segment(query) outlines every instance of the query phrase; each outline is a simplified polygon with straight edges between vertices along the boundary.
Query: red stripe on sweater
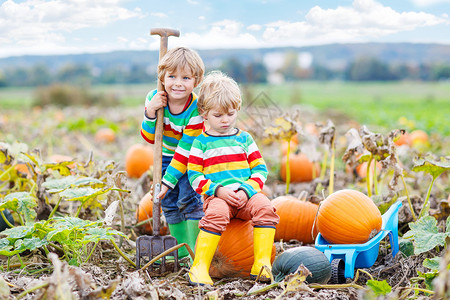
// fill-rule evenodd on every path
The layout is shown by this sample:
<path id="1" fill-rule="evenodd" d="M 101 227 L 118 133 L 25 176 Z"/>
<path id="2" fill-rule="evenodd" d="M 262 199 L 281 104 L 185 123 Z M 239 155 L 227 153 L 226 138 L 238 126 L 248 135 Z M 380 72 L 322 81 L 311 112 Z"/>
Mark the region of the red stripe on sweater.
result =
<path id="1" fill-rule="evenodd" d="M 259 151 L 256 151 L 252 153 L 248 156 L 248 159 L 249 163 L 260 158 L 262 158 L 262 157 Z"/>
<path id="2" fill-rule="evenodd" d="M 249 179 L 255 181 L 259 186 L 261 190 L 263 188 L 263 184 L 264 184 L 260 178 L 251 178 Z"/>
<path id="3" fill-rule="evenodd" d="M 186 157 L 182 155 L 177 152 L 175 152 L 173 159 L 187 166 L 188 161 L 188 157 Z"/>
<path id="4" fill-rule="evenodd" d="M 247 161 L 245 153 L 235 154 L 225 155 L 221 155 L 218 153 L 221 156 L 217 156 L 210 158 L 204 160 L 204 167 L 206 167 L 217 164 L 221 163 L 236 162 L 243 161 Z"/>
<path id="5" fill-rule="evenodd" d="M 182 135 L 182 132 L 176 130 L 171 127 L 170 124 L 164 124 L 164 131 L 170 131 L 174 133 L 176 135 Z"/>
<path id="6" fill-rule="evenodd" d="M 191 163 L 197 165 L 203 165 L 203 159 L 199 157 L 191 155 L 189 157 L 189 163 Z"/>
<path id="7" fill-rule="evenodd" d="M 151 140 L 147 138 L 143 132 L 143 130 L 139 131 L 141 132 L 141 136 L 145 139 L 144 140 L 151 144 L 154 144 L 154 140 Z"/>

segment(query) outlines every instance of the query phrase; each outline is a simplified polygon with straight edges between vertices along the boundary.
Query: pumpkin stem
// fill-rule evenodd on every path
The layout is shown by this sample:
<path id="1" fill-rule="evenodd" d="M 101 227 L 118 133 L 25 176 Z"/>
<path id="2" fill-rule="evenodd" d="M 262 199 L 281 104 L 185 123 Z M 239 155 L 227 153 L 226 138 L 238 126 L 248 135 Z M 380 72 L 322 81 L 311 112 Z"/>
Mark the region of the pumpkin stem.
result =
<path id="1" fill-rule="evenodd" d="M 297 198 L 298 200 L 302 201 L 306 201 L 306 200 L 308 193 L 308 192 L 304 190 L 300 192 Z"/>
<path id="2" fill-rule="evenodd" d="M 313 240 L 315 240 L 315 236 L 314 232 L 315 226 L 319 211 L 320 207 L 323 202 L 322 200 L 318 205 L 318 206 L 315 217 L 313 223 L 311 230 L 311 235 Z"/>

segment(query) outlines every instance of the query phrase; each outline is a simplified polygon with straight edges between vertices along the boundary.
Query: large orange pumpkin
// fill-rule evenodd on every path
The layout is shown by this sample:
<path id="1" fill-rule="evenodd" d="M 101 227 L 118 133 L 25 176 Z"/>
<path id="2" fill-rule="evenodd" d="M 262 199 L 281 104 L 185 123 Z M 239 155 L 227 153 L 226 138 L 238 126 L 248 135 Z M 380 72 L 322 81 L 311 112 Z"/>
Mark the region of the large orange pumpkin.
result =
<path id="1" fill-rule="evenodd" d="M 231 219 L 231 220 L 226 229 L 222 234 L 210 268 L 210 276 L 216 278 L 223 278 L 236 277 L 249 278 L 254 259 L 253 234 L 253 226 L 251 225 L 251 221 L 245 221 L 238 219 Z M 276 252 L 275 245 L 273 245 L 271 261 L 274 261 Z"/>
<path id="2" fill-rule="evenodd" d="M 276 241 L 282 240 L 287 241 L 294 239 L 302 242 L 306 244 L 313 243 L 317 235 L 318 231 L 317 225 L 316 225 L 312 234 L 312 230 L 314 222 L 318 209 L 318 205 L 307 201 L 303 201 L 288 195 L 278 197 L 271 201 L 276 210 L 280 218 L 279 224 L 277 226 L 275 237 Z"/>
<path id="3" fill-rule="evenodd" d="M 139 205 L 136 211 L 136 217 L 137 223 L 139 223 L 152 217 L 153 207 L 153 197 L 151 193 L 148 193 L 144 195 L 144 196 L 140 201 Z M 144 234 L 153 234 L 152 225 L 152 221 L 149 222 L 139 227 L 140 232 Z M 168 227 L 164 226 L 160 228 L 160 235 L 164 235 L 167 234 Z"/>
<path id="4" fill-rule="evenodd" d="M 135 144 L 128 149 L 125 158 L 125 163 L 126 171 L 129 177 L 134 178 L 139 178 L 142 174 L 148 170 L 151 165 L 153 165 L 153 152 L 151 147 L 149 146 L 139 144 Z"/>
<path id="5" fill-rule="evenodd" d="M 335 244 L 362 244 L 366 242 L 377 233 L 381 230 L 382 220 L 381 214 L 374 202 L 367 196 L 359 191 L 348 189 L 337 191 L 327 197 L 320 206 L 317 218 L 317 224 L 320 234 L 329 242 Z"/>
<path id="6" fill-rule="evenodd" d="M 312 179 L 317 177 L 320 171 L 320 168 L 318 164 L 313 164 L 308 158 L 305 154 L 302 153 L 298 154 L 291 154 L 289 157 L 291 182 L 307 182 L 312 180 Z M 280 171 L 281 180 L 286 181 L 286 162 L 287 160 L 285 155 L 282 160 Z"/>

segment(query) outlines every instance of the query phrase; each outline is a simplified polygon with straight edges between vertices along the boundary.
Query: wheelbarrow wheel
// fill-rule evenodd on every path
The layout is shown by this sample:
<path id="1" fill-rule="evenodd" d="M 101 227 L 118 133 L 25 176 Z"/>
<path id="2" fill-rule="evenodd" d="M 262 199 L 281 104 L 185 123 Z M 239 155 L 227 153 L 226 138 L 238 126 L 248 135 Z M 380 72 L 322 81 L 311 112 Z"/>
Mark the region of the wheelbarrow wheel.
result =
<path id="1" fill-rule="evenodd" d="M 343 284 L 346 282 L 345 273 L 345 264 L 343 260 L 341 259 L 333 259 L 331 262 L 331 277 L 329 281 L 330 284 Z"/>

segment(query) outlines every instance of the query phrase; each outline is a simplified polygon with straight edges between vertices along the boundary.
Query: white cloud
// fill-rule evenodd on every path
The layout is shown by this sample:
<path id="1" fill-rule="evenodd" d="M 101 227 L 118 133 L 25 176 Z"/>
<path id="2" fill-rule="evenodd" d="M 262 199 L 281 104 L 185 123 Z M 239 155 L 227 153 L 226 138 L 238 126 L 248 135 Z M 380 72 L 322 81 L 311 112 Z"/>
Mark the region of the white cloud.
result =
<path id="1" fill-rule="evenodd" d="M 263 37 L 265 41 L 270 42 L 297 44 L 298 46 L 306 44 L 317 44 L 337 42 L 351 42 L 364 41 L 399 32 L 413 30 L 420 27 L 431 26 L 447 22 L 447 20 L 428 13 L 420 12 L 398 12 L 389 7 L 372 0 L 354 0 L 352 7 L 344 7 L 340 6 L 335 9 L 323 9 L 318 6 L 312 7 L 307 14 L 304 22 L 287 22 L 283 21 L 267 24 Z"/>
<path id="2" fill-rule="evenodd" d="M 20 49 L 20 47 L 32 47 L 38 52 L 53 49 L 52 53 L 57 52 L 57 49 L 67 49 L 68 47 L 64 45 L 65 39 L 64 34 L 78 30 L 83 28 L 104 26 L 113 22 L 132 18 L 140 16 L 139 10 L 133 11 L 119 6 L 120 1 L 116 0 L 97 0 L 94 2 L 91 0 L 69 0 L 61 1 L 53 0 L 49 1 L 41 0 L 27 0 L 23 2 L 19 2 L 11 0 L 7 0 L 0 5 L 0 35 L 2 38 L 2 45 L 12 47 L 11 49 Z"/>
<path id="3" fill-rule="evenodd" d="M 242 23 L 235 21 L 226 19 L 212 24 L 210 29 L 208 32 L 201 34 L 193 32 L 189 32 L 182 35 L 178 38 L 169 40 L 170 45 L 176 46 L 181 45 L 191 47 L 196 49 L 219 48 L 227 48 L 227 49 L 239 47 L 244 48 L 251 48 L 261 46 L 257 38 L 251 34 L 242 31 L 243 27 Z M 159 41 L 156 41 L 151 44 L 151 49 L 157 49 L 159 46 Z"/>
<path id="4" fill-rule="evenodd" d="M 252 31 L 260 31 L 262 28 L 262 26 L 258 24 L 254 24 L 247 26 L 247 30 Z"/>

